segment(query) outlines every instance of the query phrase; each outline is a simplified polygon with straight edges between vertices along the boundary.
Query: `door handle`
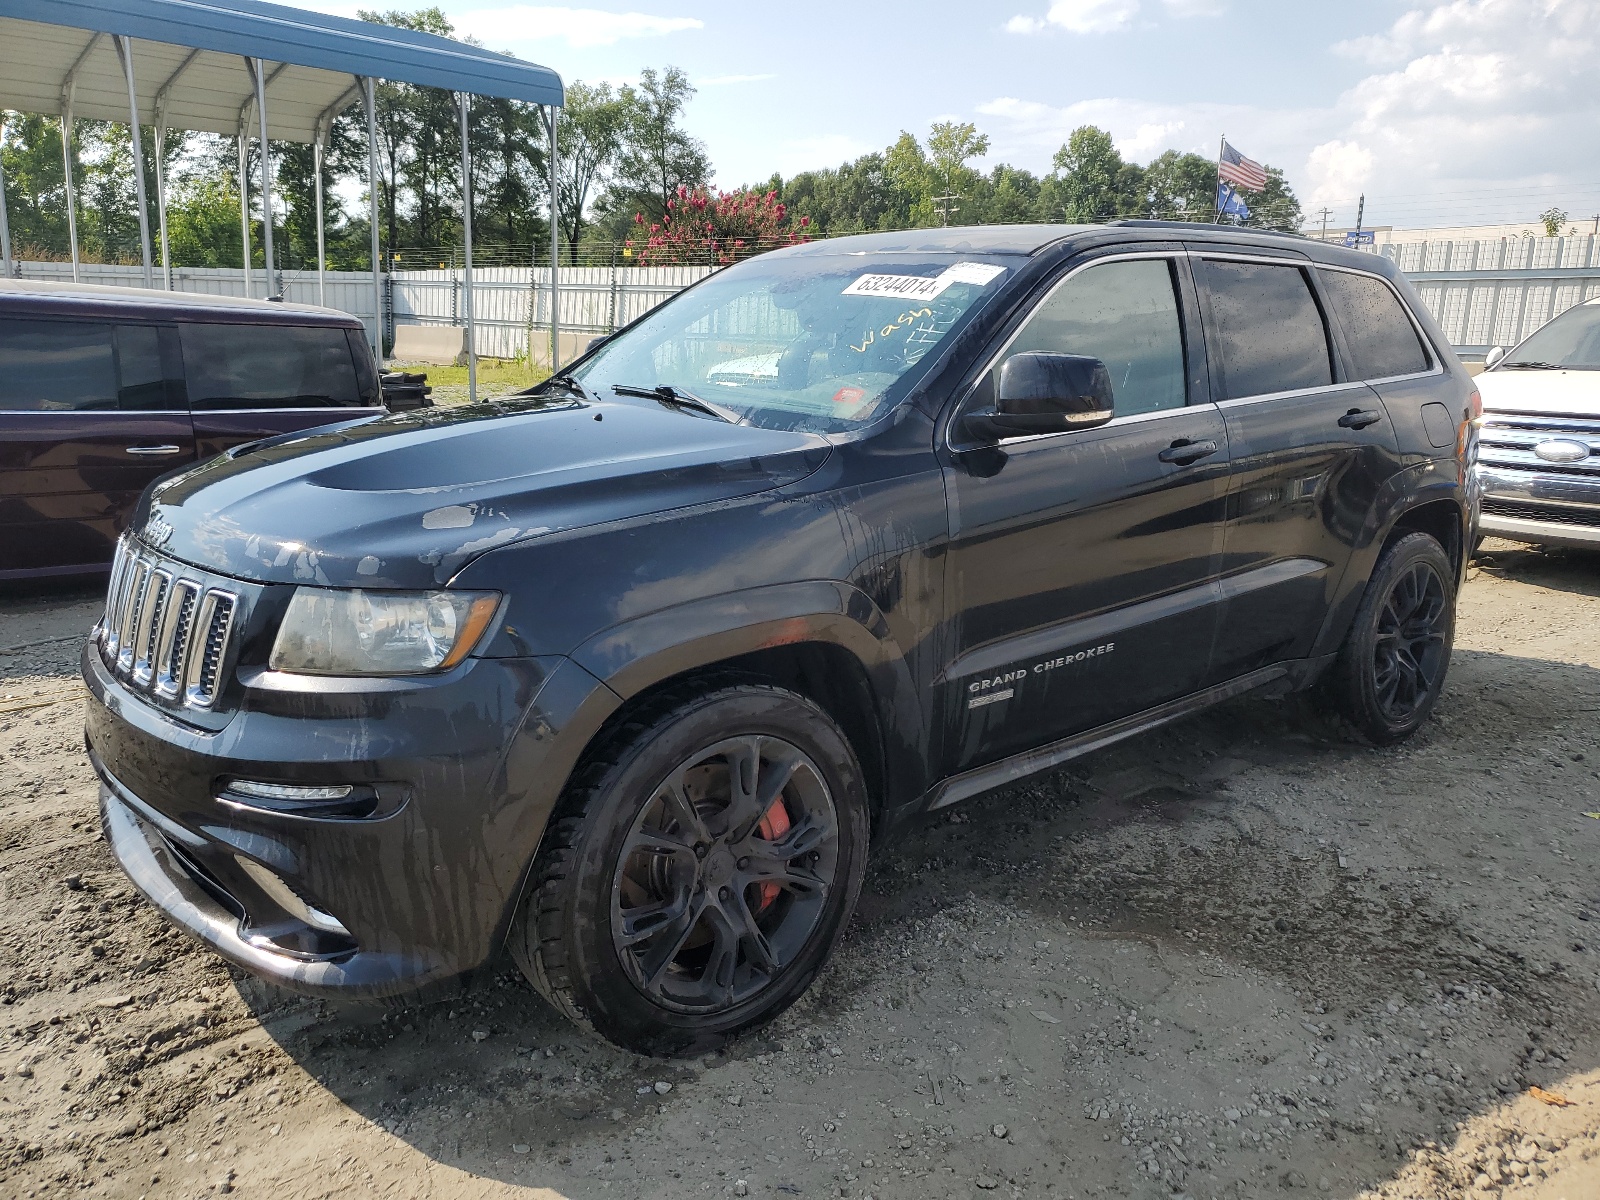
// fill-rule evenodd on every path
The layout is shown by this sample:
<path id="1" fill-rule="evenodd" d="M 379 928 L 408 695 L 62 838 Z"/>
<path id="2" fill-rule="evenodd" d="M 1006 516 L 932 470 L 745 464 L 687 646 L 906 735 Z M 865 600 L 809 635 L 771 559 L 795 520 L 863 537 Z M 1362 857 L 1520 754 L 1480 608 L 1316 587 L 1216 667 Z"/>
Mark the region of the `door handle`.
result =
<path id="1" fill-rule="evenodd" d="M 1383 414 L 1375 410 L 1352 409 L 1338 419 L 1338 425 L 1343 428 L 1354 430 L 1358 430 L 1377 423 L 1383 420 Z"/>
<path id="2" fill-rule="evenodd" d="M 165 445 L 143 446 L 130 446 L 126 448 L 126 452 L 131 455 L 142 456 L 169 456 L 179 454 L 182 449 L 176 445 L 167 444 Z"/>
<path id="3" fill-rule="evenodd" d="M 1215 441 L 1209 440 L 1192 441 L 1188 439 L 1178 439 L 1165 449 L 1159 452 L 1158 457 L 1161 462 L 1182 465 L 1188 465 L 1217 452 L 1219 447 Z"/>

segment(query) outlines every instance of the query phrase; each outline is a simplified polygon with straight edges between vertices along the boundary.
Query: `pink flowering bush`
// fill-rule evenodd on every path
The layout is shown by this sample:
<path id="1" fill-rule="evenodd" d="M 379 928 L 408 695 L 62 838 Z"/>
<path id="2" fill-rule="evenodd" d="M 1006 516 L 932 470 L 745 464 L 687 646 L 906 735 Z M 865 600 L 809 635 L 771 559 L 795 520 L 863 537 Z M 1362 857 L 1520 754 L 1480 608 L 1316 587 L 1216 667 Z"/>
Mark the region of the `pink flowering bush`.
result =
<path id="1" fill-rule="evenodd" d="M 704 188 L 689 189 L 680 185 L 660 223 L 648 223 L 642 213 L 635 215 L 636 237 L 625 243 L 644 264 L 709 263 L 725 265 L 775 247 L 809 242 L 809 216 L 791 224 L 786 206 L 777 200 L 776 192 L 743 191 L 710 195 Z"/>

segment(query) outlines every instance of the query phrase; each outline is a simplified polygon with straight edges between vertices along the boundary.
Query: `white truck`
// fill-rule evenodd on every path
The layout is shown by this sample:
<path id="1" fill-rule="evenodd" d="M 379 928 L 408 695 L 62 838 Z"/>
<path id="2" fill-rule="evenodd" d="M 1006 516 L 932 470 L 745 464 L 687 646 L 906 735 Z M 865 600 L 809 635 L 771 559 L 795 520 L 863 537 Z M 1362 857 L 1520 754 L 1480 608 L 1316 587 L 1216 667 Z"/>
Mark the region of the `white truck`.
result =
<path id="1" fill-rule="evenodd" d="M 1600 548 L 1600 297 L 1568 309 L 1508 352 L 1497 346 L 1487 355 L 1485 371 L 1476 378 L 1484 406 L 1476 470 L 1481 505 L 1480 533 L 1529 543 Z"/>

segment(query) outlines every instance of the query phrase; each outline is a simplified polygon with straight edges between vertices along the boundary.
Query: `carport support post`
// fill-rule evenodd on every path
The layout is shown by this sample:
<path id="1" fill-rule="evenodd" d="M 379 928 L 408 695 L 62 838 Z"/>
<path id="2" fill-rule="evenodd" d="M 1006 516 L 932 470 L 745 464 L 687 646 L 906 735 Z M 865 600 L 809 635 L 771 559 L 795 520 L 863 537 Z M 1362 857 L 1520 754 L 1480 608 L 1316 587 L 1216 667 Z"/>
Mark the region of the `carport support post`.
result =
<path id="1" fill-rule="evenodd" d="M 463 92 L 457 94 L 462 146 L 461 179 L 463 206 L 464 251 L 463 302 L 466 332 L 466 348 L 468 372 L 469 403 L 476 403 L 476 361 L 473 302 L 472 188 L 469 121 L 470 113 L 470 94 Z"/>
<path id="2" fill-rule="evenodd" d="M 240 195 L 240 203 L 244 296 L 248 299 L 252 294 L 251 269 L 252 252 L 248 190 L 246 120 L 241 113 L 237 138 L 238 160 L 238 180 Z"/>
<path id="3" fill-rule="evenodd" d="M 313 143 L 314 159 L 318 286 L 318 304 L 326 307 L 325 284 L 325 246 L 323 181 L 324 159 L 324 139 L 323 130 L 319 122 Z"/>
<path id="4" fill-rule="evenodd" d="M 550 351 L 551 373 L 555 374 L 559 366 L 559 242 L 558 159 L 557 123 L 559 108 L 553 104 L 549 106 L 549 178 L 551 233 L 551 260 L 550 269 L 551 315 Z"/>
<path id="5" fill-rule="evenodd" d="M 147 195 L 131 39 L 124 35 L 114 35 L 114 43 L 125 74 L 130 110 L 130 142 L 133 159 L 138 210 L 144 283 L 147 288 L 154 288 L 154 282 Z"/>
<path id="6" fill-rule="evenodd" d="M 5 192 L 5 180 L 3 158 L 0 158 L 0 271 L 6 279 L 12 277 L 13 271 L 12 249 Z M 4 119 L 0 116 L 0 154 L 3 154 L 4 138 Z"/>
<path id="7" fill-rule="evenodd" d="M 155 128 L 155 173 L 159 244 L 165 290 L 173 290 L 172 272 L 167 219 L 164 177 L 164 160 L 166 127 L 165 118 L 165 95 L 157 99 L 157 118 Z"/>
<path id="8" fill-rule="evenodd" d="M 383 311 L 380 266 L 380 233 L 379 172 L 374 81 L 372 77 L 360 77 L 367 127 L 369 158 L 369 208 L 370 246 L 374 307 L 373 338 L 372 342 L 374 359 L 381 371 L 383 364 Z"/>
<path id="9" fill-rule="evenodd" d="M 76 225 L 76 204 L 73 175 L 73 106 L 75 81 L 67 83 L 63 96 L 63 106 L 60 118 L 64 173 L 64 184 L 67 208 L 69 240 L 73 283 L 80 282 L 80 265 Z"/>
<path id="10" fill-rule="evenodd" d="M 261 185 L 263 213 L 264 262 L 266 273 L 266 295 L 270 298 L 281 291 L 276 284 L 272 203 L 270 145 L 268 134 L 265 87 L 266 79 L 263 59 L 249 58 L 247 62 L 253 80 L 259 126 Z"/>

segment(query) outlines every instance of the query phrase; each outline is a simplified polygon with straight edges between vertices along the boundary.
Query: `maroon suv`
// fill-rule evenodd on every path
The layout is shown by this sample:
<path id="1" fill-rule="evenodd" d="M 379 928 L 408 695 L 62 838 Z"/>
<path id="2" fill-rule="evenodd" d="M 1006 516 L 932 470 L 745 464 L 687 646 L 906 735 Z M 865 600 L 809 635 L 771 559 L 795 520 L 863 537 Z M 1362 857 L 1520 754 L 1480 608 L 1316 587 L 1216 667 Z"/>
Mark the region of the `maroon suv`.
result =
<path id="1" fill-rule="evenodd" d="M 262 437 L 383 413 L 379 382 L 361 323 L 347 314 L 310 306 L 138 289 L 0 279 L 0 581 L 105 570 L 129 514 L 146 485 L 165 472 Z"/>

